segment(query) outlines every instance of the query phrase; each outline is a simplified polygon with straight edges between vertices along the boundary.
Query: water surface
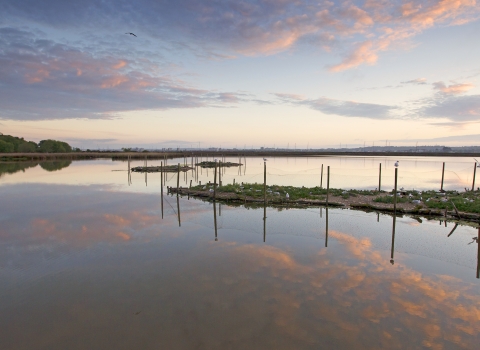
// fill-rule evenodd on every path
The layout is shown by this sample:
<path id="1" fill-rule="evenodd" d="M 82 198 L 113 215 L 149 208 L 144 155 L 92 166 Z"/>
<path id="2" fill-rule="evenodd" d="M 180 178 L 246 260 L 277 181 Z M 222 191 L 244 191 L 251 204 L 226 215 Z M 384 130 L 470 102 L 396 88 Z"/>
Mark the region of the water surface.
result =
<path id="1" fill-rule="evenodd" d="M 127 184 L 127 174 L 122 163 L 101 160 L 74 163 L 51 172 L 37 166 L 1 177 L 0 230 L 0 349 L 130 349 L 134 348 L 155 349 L 240 349 L 399 348 L 472 349 L 478 347 L 480 328 L 480 300 L 478 272 L 478 245 L 472 238 L 478 236 L 478 229 L 459 225 L 449 237 L 455 224 L 397 216 L 393 235 L 394 217 L 348 210 L 319 208 L 278 210 L 273 208 L 259 209 L 223 205 L 167 195 L 160 194 L 160 174 L 149 174 L 146 187 L 144 174 L 133 174 L 132 185 Z M 263 169 L 263 161 L 247 160 L 247 169 Z M 282 172 L 291 171 L 282 165 L 286 160 L 269 160 L 269 168 L 279 163 Z M 168 178 L 172 186 L 177 179 Z"/>

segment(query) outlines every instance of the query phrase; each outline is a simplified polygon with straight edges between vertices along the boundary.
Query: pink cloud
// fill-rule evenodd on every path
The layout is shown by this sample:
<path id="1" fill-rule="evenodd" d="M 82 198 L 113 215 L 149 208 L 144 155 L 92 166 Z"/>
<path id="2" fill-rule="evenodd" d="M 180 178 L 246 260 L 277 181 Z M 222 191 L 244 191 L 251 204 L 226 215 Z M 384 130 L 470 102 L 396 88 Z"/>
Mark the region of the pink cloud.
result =
<path id="1" fill-rule="evenodd" d="M 367 41 L 359 45 L 359 46 L 352 52 L 339 64 L 329 67 L 329 70 L 333 72 L 338 72 L 353 68 L 358 66 L 364 64 L 372 65 L 376 63 L 378 56 L 375 50 L 371 41 Z"/>
<path id="2" fill-rule="evenodd" d="M 461 94 L 470 90 L 471 89 L 475 87 L 473 84 L 469 83 L 455 84 L 447 86 L 444 82 L 438 81 L 440 82 L 437 82 L 433 83 L 434 89 L 439 91 L 445 94 L 454 95 Z"/>

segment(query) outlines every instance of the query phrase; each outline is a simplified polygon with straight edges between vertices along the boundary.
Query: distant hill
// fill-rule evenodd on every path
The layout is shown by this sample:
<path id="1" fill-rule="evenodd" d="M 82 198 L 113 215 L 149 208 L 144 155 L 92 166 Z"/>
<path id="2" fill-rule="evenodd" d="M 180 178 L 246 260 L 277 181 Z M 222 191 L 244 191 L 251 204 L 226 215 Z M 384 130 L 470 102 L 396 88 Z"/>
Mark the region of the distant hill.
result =
<path id="1" fill-rule="evenodd" d="M 72 152 L 72 147 L 68 143 L 60 141 L 54 140 L 49 139 L 40 141 L 38 144 L 32 141 L 28 141 L 23 138 L 21 138 L 9 135 L 0 135 L 0 153 L 34 153 L 38 152 L 43 153 L 65 153 Z"/>

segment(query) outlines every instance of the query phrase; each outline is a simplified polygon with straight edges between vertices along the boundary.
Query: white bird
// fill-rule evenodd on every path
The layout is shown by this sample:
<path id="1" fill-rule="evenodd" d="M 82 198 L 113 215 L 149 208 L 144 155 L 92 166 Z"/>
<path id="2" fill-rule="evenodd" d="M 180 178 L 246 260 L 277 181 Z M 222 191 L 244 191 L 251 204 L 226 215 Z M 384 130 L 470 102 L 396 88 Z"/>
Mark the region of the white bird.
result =
<path id="1" fill-rule="evenodd" d="M 264 161 L 269 161 L 265 158 L 263 158 Z"/>
<path id="2" fill-rule="evenodd" d="M 289 199 L 289 195 L 290 194 L 286 193 L 286 199 Z"/>
<path id="3" fill-rule="evenodd" d="M 399 161 L 397 160 L 394 164 L 395 167 L 398 167 L 399 165 Z"/>
<path id="4" fill-rule="evenodd" d="M 477 164 L 477 168 L 478 166 L 480 169 L 480 162 L 475 158 L 474 158 Z"/>

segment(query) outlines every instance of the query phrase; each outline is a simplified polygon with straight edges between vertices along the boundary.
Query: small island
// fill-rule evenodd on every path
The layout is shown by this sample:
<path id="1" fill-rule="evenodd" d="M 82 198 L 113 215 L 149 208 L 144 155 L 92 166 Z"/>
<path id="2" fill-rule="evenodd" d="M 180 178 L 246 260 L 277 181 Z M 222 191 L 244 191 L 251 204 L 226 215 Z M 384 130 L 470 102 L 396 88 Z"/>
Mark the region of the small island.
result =
<path id="1" fill-rule="evenodd" d="M 236 167 L 244 165 L 239 163 L 225 162 L 205 161 L 201 162 L 194 165 L 199 166 L 202 168 L 215 168 L 215 166 L 220 167 Z"/>
<path id="2" fill-rule="evenodd" d="M 222 186 L 217 186 L 215 192 L 215 199 L 220 201 L 258 204 L 266 202 L 269 206 L 280 207 L 286 206 L 291 207 L 331 206 L 362 210 L 366 211 L 395 212 L 399 214 L 409 214 L 429 216 L 442 216 L 448 219 L 459 219 L 471 222 L 480 222 L 480 190 L 463 192 L 453 191 L 422 191 L 401 189 L 397 191 L 396 206 L 394 206 L 394 191 L 357 190 L 353 189 L 348 190 L 331 188 L 328 191 L 328 204 L 327 200 L 327 189 L 318 187 L 299 187 L 274 185 L 266 186 L 266 191 L 264 195 L 264 185 L 256 183 L 239 183 Z M 178 188 L 178 194 L 201 198 L 214 199 L 213 183 L 203 185 L 193 186 L 189 188 Z M 177 189 L 172 187 L 168 190 L 172 193 L 177 193 Z"/>

